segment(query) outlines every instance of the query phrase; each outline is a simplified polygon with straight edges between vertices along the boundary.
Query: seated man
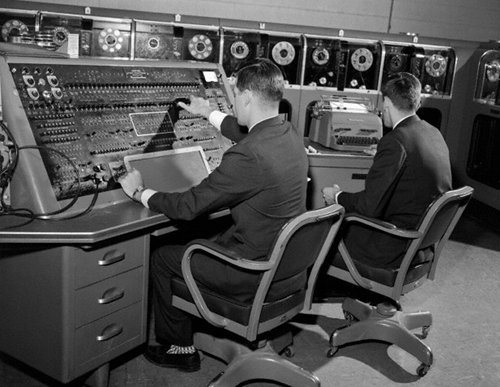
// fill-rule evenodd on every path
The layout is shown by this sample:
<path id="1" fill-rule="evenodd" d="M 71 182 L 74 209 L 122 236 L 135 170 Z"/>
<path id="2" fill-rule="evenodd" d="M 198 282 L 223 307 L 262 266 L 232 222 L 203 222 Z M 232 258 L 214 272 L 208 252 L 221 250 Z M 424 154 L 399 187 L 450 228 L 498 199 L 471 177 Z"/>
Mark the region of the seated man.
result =
<path id="1" fill-rule="evenodd" d="M 198 216 L 229 207 L 233 223 L 227 231 L 217 237 L 216 242 L 246 259 L 261 260 L 265 258 L 277 233 L 287 221 L 305 211 L 308 162 L 303 146 L 303 140 L 289 123 L 279 116 L 279 104 L 283 94 L 284 80 L 280 69 L 269 60 L 260 60 L 241 69 L 236 76 L 234 109 L 236 118 L 217 111 L 211 111 L 208 102 L 198 97 L 191 97 L 191 104 L 178 103 L 182 107 L 194 114 L 206 116 L 214 126 L 221 128 L 223 135 L 238 143 L 226 151 L 219 166 L 198 185 L 183 193 L 163 193 L 144 188 L 139 171 L 131 171 L 119 181 L 128 196 L 157 212 L 161 212 L 171 219 L 192 220 Z M 181 261 L 185 247 L 181 245 L 167 245 L 156 250 L 152 255 L 150 273 L 153 289 L 153 305 L 156 341 L 161 345 L 148 347 L 145 357 L 155 364 L 165 367 L 173 367 L 187 371 L 197 371 L 200 366 L 199 354 L 193 346 L 193 335 L 190 315 L 172 306 L 170 283 L 172 276 L 182 276 Z M 250 299 L 255 295 L 257 276 L 203 256 L 199 253 L 193 257 L 193 271 L 195 279 L 204 285 L 215 290 L 222 289 L 229 294 Z"/>
<path id="2" fill-rule="evenodd" d="M 363 191 L 355 193 L 342 192 L 337 185 L 323 188 L 323 195 L 327 204 L 338 203 L 346 208 L 346 213 L 352 212 L 386 221 L 402 228 L 414 228 L 429 205 L 436 196 L 452 188 L 452 180 L 448 148 L 439 130 L 422 120 L 415 114 L 420 104 L 421 85 L 418 79 L 410 73 L 401 73 L 388 81 L 383 88 L 383 118 L 385 126 L 393 128 L 390 132 L 383 136 L 379 143 L 373 164 L 368 173 Z M 408 242 L 360 225 L 354 225 L 344 232 L 346 245 L 353 259 L 379 267 L 397 267 Z"/>

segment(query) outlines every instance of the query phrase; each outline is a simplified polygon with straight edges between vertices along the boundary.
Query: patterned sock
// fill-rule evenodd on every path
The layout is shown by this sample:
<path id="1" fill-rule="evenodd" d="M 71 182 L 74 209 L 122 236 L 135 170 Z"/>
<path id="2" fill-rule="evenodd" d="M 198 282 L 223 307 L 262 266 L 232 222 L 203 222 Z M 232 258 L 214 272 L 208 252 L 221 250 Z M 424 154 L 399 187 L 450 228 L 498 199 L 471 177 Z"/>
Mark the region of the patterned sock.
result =
<path id="1" fill-rule="evenodd" d="M 167 352 L 167 354 L 191 354 L 195 353 L 196 350 L 194 346 L 193 345 L 189 346 L 183 346 L 171 345 Z"/>

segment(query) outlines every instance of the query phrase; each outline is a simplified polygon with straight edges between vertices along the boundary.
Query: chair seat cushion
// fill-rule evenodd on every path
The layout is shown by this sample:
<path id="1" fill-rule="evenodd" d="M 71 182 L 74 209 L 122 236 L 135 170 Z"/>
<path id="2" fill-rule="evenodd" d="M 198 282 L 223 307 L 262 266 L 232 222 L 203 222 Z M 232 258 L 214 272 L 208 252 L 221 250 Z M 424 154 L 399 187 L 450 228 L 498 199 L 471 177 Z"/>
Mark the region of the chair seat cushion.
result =
<path id="1" fill-rule="evenodd" d="M 221 294 L 217 293 L 203 285 L 199 285 L 204 300 L 211 311 L 219 315 L 228 317 L 232 320 L 244 325 L 248 323 L 253 302 L 253 298 L 247 300 L 243 300 L 231 297 L 230 290 L 225 294 Z M 305 290 L 303 285 L 298 287 L 293 286 L 288 286 L 287 283 L 302 283 L 299 278 L 292 277 L 286 280 L 286 283 L 279 280 L 277 284 L 278 288 L 269 293 L 275 295 L 264 303 L 261 315 L 260 321 L 266 321 L 286 312 L 303 303 Z M 183 299 L 194 303 L 188 288 L 183 279 L 178 277 L 174 277 L 171 283 L 173 294 Z M 291 288 L 298 289 L 291 293 Z"/>
<path id="2" fill-rule="evenodd" d="M 370 279 L 376 282 L 381 283 L 387 286 L 393 286 L 395 282 L 399 268 L 384 268 L 374 267 L 358 261 L 354 261 L 356 268 L 363 277 Z M 426 275 L 430 269 L 434 255 L 432 248 L 430 247 L 419 251 L 412 262 L 404 282 L 406 284 L 413 282 Z M 332 265 L 344 270 L 348 270 L 346 265 L 339 252 L 337 252 L 332 262 Z"/>

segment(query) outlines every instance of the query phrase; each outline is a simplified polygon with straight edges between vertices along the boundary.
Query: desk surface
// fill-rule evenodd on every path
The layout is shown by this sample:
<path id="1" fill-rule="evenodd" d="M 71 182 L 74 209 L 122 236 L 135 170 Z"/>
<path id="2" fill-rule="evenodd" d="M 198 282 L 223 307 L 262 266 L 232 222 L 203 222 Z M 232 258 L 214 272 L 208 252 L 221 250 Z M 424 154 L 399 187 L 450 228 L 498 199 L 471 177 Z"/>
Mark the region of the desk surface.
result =
<path id="1" fill-rule="evenodd" d="M 130 201 L 92 210 L 90 213 L 77 218 L 59 221 L 51 220 L 39 220 L 29 221 L 25 218 L 10 216 L 0 216 L 0 243 L 17 243 L 68 244 L 93 244 L 125 234 L 143 230 L 151 233 L 161 228 L 174 227 L 174 222 L 162 214 L 153 212 L 138 203 Z M 229 210 L 224 210 L 209 216 L 213 218 L 227 214 Z"/>

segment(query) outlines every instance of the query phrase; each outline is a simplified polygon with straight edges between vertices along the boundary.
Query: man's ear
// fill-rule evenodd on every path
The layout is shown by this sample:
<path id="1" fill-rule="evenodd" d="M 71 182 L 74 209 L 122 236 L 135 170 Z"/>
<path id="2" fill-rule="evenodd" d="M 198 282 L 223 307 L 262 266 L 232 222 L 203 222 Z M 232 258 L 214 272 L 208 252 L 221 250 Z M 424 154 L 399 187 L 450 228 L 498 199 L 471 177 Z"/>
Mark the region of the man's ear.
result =
<path id="1" fill-rule="evenodd" d="M 246 105 L 250 104 L 251 101 L 254 96 L 252 92 L 252 91 L 251 91 L 247 89 L 243 91 L 241 98 L 244 105 Z"/>

